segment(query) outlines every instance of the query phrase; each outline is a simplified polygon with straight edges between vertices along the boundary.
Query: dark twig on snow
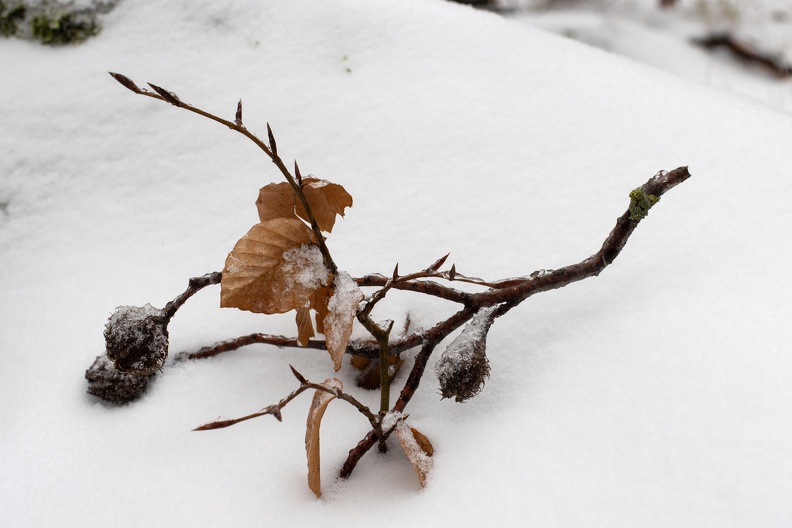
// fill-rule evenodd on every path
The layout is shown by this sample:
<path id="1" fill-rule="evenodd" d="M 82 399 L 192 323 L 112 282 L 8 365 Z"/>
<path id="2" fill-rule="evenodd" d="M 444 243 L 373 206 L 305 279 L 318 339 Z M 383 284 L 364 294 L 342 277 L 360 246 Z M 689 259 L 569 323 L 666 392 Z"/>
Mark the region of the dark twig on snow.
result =
<path id="1" fill-rule="evenodd" d="M 379 415 L 340 388 L 310 382 L 292 367 L 292 372 L 301 385 L 278 402 L 252 414 L 231 420 L 220 420 L 200 426 L 197 430 L 207 430 L 225 427 L 260 416 L 270 414 L 280 421 L 282 409 L 302 392 L 311 389 L 328 393 L 354 406 L 370 422 L 371 430 L 349 453 L 339 475 L 344 478 L 350 476 L 360 459 L 377 443 L 383 451 L 387 439 L 394 429 L 384 430 L 383 422 L 390 411 L 402 413 L 417 391 L 431 356 L 436 347 L 453 332 L 486 309 L 487 330 L 493 319 L 503 315 L 536 293 L 556 289 L 599 274 L 616 259 L 634 230 L 664 193 L 690 177 L 687 167 L 681 167 L 669 172 L 660 172 L 629 194 L 630 204 L 597 252 L 583 261 L 555 270 L 541 270 L 524 277 L 487 281 L 458 273 L 454 264 L 446 271 L 440 270 L 449 255 L 443 256 L 427 268 L 415 273 L 400 275 L 397 265 L 390 277 L 374 273 L 355 280 L 359 286 L 378 288 L 359 304 L 355 316 L 376 340 L 349 342 L 346 353 L 371 359 L 378 359 L 382 391 Z M 185 103 L 177 95 L 151 83 L 151 91 L 139 87 L 126 76 L 111 73 L 115 79 L 134 93 L 160 100 L 220 123 L 250 139 L 271 159 L 292 187 L 306 212 L 326 267 L 332 276 L 337 271 L 316 220 L 302 190 L 302 177 L 296 163 L 293 177 L 280 157 L 272 129 L 267 125 L 268 142 L 264 142 L 247 130 L 243 123 L 242 102 L 238 102 L 234 121 L 227 120 Z M 371 318 L 372 309 L 393 289 L 421 293 L 461 304 L 460 310 L 426 330 L 417 330 L 398 338 L 391 337 L 392 321 L 381 324 Z M 275 335 L 256 333 L 225 341 L 191 354 L 182 354 L 179 359 L 202 359 L 255 343 L 286 347 L 303 348 L 298 339 Z M 389 398 L 389 357 L 420 347 L 404 386 L 392 407 Z M 214 272 L 190 280 L 188 289 L 166 305 L 164 311 L 168 320 L 195 293 L 206 286 L 220 282 L 222 273 Z M 465 292 L 444 283 L 460 282 L 485 288 L 477 293 Z M 327 349 L 325 341 L 310 340 L 307 348 Z M 713 41 L 712 46 L 724 44 Z"/>
<path id="2" fill-rule="evenodd" d="M 758 49 L 751 45 L 738 39 L 729 33 L 713 33 L 713 34 L 693 40 L 694 43 L 707 49 L 725 48 L 737 57 L 743 61 L 761 66 L 769 70 L 780 78 L 787 78 L 792 75 L 792 64 L 786 63 L 781 56 L 768 53 Z"/>
<path id="3" fill-rule="evenodd" d="M 558 288 L 598 274 L 615 260 L 640 221 L 647 215 L 648 211 L 666 192 L 690 177 L 687 167 L 681 167 L 669 172 L 661 172 L 651 178 L 643 185 L 630 193 L 631 202 L 626 212 L 617 219 L 616 225 L 606 238 L 599 251 L 582 262 L 559 269 L 533 275 L 524 279 L 509 279 L 511 287 L 491 290 L 477 294 L 472 294 L 465 308 L 421 335 L 423 341 L 421 352 L 416 356 L 412 370 L 398 400 L 392 410 L 402 412 L 413 396 L 423 376 L 427 362 L 435 347 L 454 330 L 469 320 L 480 308 L 500 304 L 495 313 L 497 317 L 503 315 L 529 297 L 540 292 Z M 378 431 L 372 430 L 351 450 L 340 472 L 342 479 L 350 476 L 361 457 L 379 441 Z M 414 334 L 390 346 L 392 350 L 401 346 L 413 347 L 419 334 Z M 369 355 L 373 351 L 359 348 L 352 353 Z"/>
<path id="4" fill-rule="evenodd" d="M 174 93 L 154 84 L 148 83 L 153 92 L 139 87 L 130 79 L 122 74 L 109 72 L 115 80 L 134 93 L 157 99 L 199 115 L 221 124 L 241 134 L 250 140 L 268 156 L 291 186 L 310 220 L 311 227 L 324 260 L 325 267 L 332 273 L 336 272 L 337 268 L 326 245 L 322 234 L 311 208 L 305 197 L 301 185 L 291 173 L 278 153 L 273 132 L 268 123 L 267 125 L 269 145 L 261 140 L 244 126 L 242 122 L 242 108 L 241 101 L 238 103 L 234 121 L 225 119 L 184 102 Z"/>
<path id="5" fill-rule="evenodd" d="M 260 411 L 235 419 L 220 420 L 202 425 L 193 430 L 197 431 L 201 431 L 218 429 L 228 427 L 247 420 L 261 416 L 268 415 L 273 415 L 278 421 L 282 421 L 281 410 L 289 403 L 303 392 L 310 389 L 325 392 L 339 399 L 346 401 L 355 407 L 367 418 L 374 429 L 379 430 L 379 424 L 378 417 L 373 414 L 368 407 L 349 394 L 338 388 L 331 387 L 321 384 L 310 382 L 292 367 L 291 368 L 292 372 L 300 383 L 299 387 L 275 404 L 267 406 Z"/>
<path id="6" fill-rule="evenodd" d="M 164 311 L 167 319 L 171 319 L 179 308 L 191 297 L 200 290 L 208 286 L 221 283 L 222 272 L 211 272 L 200 277 L 196 277 L 189 279 L 188 288 L 181 294 L 166 304 Z"/>
<path id="7" fill-rule="evenodd" d="M 209 347 L 205 347 L 194 353 L 180 353 L 176 360 L 180 360 L 205 359 L 217 355 L 221 353 L 235 350 L 248 345 L 257 344 L 267 344 L 282 348 L 288 347 L 295 348 L 308 348 L 320 350 L 326 350 L 326 346 L 324 341 L 309 340 L 305 346 L 301 345 L 297 339 L 283 336 L 260 333 L 255 333 L 216 343 Z"/>

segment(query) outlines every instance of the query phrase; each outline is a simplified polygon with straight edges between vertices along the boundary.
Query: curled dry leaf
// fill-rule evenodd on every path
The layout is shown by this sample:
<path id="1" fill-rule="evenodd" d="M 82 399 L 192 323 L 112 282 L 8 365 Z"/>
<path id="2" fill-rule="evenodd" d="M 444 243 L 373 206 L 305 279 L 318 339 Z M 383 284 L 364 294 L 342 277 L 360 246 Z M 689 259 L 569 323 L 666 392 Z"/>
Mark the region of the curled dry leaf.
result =
<path id="1" fill-rule="evenodd" d="M 310 312 L 310 306 L 304 306 L 296 310 L 296 321 L 298 329 L 298 342 L 304 347 L 307 345 L 311 337 L 315 335 Z"/>
<path id="2" fill-rule="evenodd" d="M 363 300 L 364 295 L 350 275 L 342 271 L 338 271 L 335 276 L 333 284 L 333 293 L 327 305 L 329 313 L 324 317 L 323 323 L 327 349 L 333 361 L 335 370 L 338 371 L 341 367 L 343 358 L 352 330 L 357 311 L 357 305 Z"/>
<path id="3" fill-rule="evenodd" d="M 301 179 L 303 192 L 320 229 L 328 233 L 332 231 L 337 215 L 344 216 L 344 208 L 351 207 L 353 202 L 352 198 L 341 185 L 311 177 Z M 309 222 L 308 216 L 290 184 L 286 182 L 268 184 L 260 189 L 259 196 L 256 202 L 261 222 L 277 218 L 294 218 L 298 216 Z"/>
<path id="4" fill-rule="evenodd" d="M 233 307 L 257 313 L 269 314 L 284 313 L 310 305 L 317 289 L 323 285 L 314 280 L 323 273 L 327 281 L 327 272 L 321 262 L 321 258 L 312 230 L 298 219 L 278 218 L 255 225 L 237 243 L 227 257 L 221 280 L 221 307 Z M 298 250 L 304 247 L 306 252 L 318 255 L 318 267 L 315 259 L 290 260 L 288 266 L 285 257 L 291 255 L 290 250 Z"/>
<path id="5" fill-rule="evenodd" d="M 420 485 L 422 488 L 426 486 L 427 478 L 429 472 L 433 466 L 433 460 L 431 457 L 433 453 L 433 448 L 427 437 L 415 429 L 410 427 L 404 420 L 400 420 L 396 425 L 395 432 L 399 441 L 419 480 Z"/>
<path id="6" fill-rule="evenodd" d="M 314 395 L 308 415 L 306 426 L 306 435 L 305 439 L 308 468 L 308 484 L 310 489 L 315 493 L 317 497 L 321 497 L 320 458 L 320 424 L 328 404 L 336 397 L 324 391 L 316 390 Z M 343 384 L 338 378 L 329 378 L 320 384 L 331 389 L 343 390 Z"/>

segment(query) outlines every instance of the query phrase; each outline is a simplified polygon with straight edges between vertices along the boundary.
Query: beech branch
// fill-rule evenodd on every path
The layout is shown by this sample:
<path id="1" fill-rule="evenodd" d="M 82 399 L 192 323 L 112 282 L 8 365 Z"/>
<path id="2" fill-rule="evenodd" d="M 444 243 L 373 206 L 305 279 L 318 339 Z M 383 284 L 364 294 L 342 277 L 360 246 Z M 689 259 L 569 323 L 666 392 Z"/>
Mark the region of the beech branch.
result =
<path id="1" fill-rule="evenodd" d="M 691 176 L 686 166 L 667 172 L 662 171 L 628 194 L 630 203 L 596 253 L 577 263 L 553 270 L 539 270 L 523 277 L 489 281 L 457 273 L 456 265 L 441 271 L 449 255 L 441 257 L 426 269 L 401 276 L 397 265 L 390 276 L 372 274 L 355 279 L 358 286 L 378 288 L 360 303 L 354 302 L 350 311 L 376 340 L 348 342 L 345 353 L 372 359 L 379 359 L 381 393 L 379 415 L 340 388 L 310 382 L 292 367 L 292 372 L 301 385 L 283 399 L 256 412 L 239 418 L 215 421 L 201 426 L 195 430 L 221 429 L 262 415 L 271 415 L 281 422 L 281 410 L 303 392 L 310 389 L 325 392 L 354 406 L 370 423 L 371 429 L 350 452 L 339 473 L 342 478 L 349 477 L 361 458 L 378 442 L 383 451 L 386 440 L 393 430 L 384 430 L 382 423 L 389 412 L 403 413 L 419 387 L 432 353 L 443 340 L 472 319 L 474 328 L 483 310 L 487 331 L 493 321 L 537 293 L 559 288 L 599 274 L 618 257 L 634 230 L 665 193 Z M 219 123 L 248 138 L 268 156 L 288 182 L 306 213 L 325 265 L 332 277 L 337 271 L 317 221 L 303 191 L 303 178 L 295 161 L 293 176 L 281 158 L 272 128 L 267 124 L 267 141 L 262 141 L 244 127 L 242 102 L 238 102 L 233 122 L 185 103 L 173 93 L 157 85 L 149 84 L 152 91 L 141 88 L 122 74 L 110 73 L 116 80 L 134 93 L 157 99 Z M 391 336 L 393 322 L 377 323 L 371 317 L 372 310 L 394 289 L 429 295 L 463 305 L 457 312 L 426 330 L 420 329 L 397 338 Z M 310 340 L 300 331 L 303 340 L 277 335 L 256 333 L 221 342 L 193 353 L 180 354 L 178 359 L 202 359 L 258 342 L 281 347 L 327 349 L 326 341 Z M 420 347 L 406 381 L 391 408 L 389 357 Z M 190 279 L 188 288 L 165 306 L 165 324 L 190 297 L 203 288 L 221 281 L 222 273 L 216 272 Z M 467 292 L 453 287 L 455 282 L 475 285 L 485 289 L 476 293 Z M 160 321 L 156 319 L 153 330 L 159 329 Z M 481 356 L 486 362 L 482 343 Z"/>
<path id="2" fill-rule="evenodd" d="M 282 421 L 282 409 L 303 392 L 310 389 L 325 392 L 352 405 L 368 419 L 374 430 L 380 431 L 380 426 L 378 417 L 372 413 L 368 406 L 365 405 L 349 394 L 338 388 L 331 388 L 321 384 L 310 382 L 292 367 L 290 366 L 292 372 L 300 383 L 299 387 L 275 404 L 266 407 L 259 411 L 239 418 L 222 420 L 208 423 L 194 429 L 194 431 L 201 431 L 218 429 L 228 427 L 260 416 L 271 415 L 275 417 L 278 421 Z"/>
<path id="3" fill-rule="evenodd" d="M 310 220 L 311 227 L 324 260 L 325 267 L 332 273 L 336 274 L 337 268 L 325 243 L 324 238 L 309 204 L 303 192 L 299 175 L 299 171 L 295 160 L 295 169 L 297 177 L 293 176 L 278 153 L 274 135 L 269 124 L 267 126 L 269 144 L 265 143 L 244 126 L 242 118 L 242 104 L 241 99 L 237 105 L 234 121 L 228 120 L 181 101 L 176 94 L 156 85 L 148 83 L 153 92 L 139 87 L 129 78 L 119 73 L 109 72 L 112 77 L 125 87 L 134 93 L 162 101 L 191 112 L 221 124 L 236 132 L 240 133 L 251 141 L 268 156 L 291 186 Z"/>
<path id="4" fill-rule="evenodd" d="M 540 292 L 559 288 L 580 280 L 597 275 L 614 261 L 639 223 L 647 216 L 649 209 L 659 201 L 662 195 L 691 176 L 687 167 L 681 167 L 669 172 L 661 171 L 641 186 L 630 193 L 630 204 L 626 212 L 616 220 L 616 225 L 606 238 L 598 252 L 579 263 L 556 270 L 542 270 L 522 279 L 509 279 L 505 288 L 493 288 L 488 291 L 471 295 L 464 309 L 422 335 L 422 348 L 415 361 L 407 381 L 392 411 L 403 412 L 416 391 L 423 376 L 428 360 L 436 346 L 454 330 L 472 318 L 479 308 L 500 304 L 494 315 L 500 317 L 529 297 Z M 381 438 L 382 432 L 372 429 L 350 452 L 339 474 L 343 478 L 350 476 L 361 457 L 373 447 Z M 390 345 L 392 350 L 399 350 L 401 346 L 413 345 L 419 334 L 414 334 Z M 373 353 L 370 345 L 352 352 L 358 355 L 369 355 Z"/>
<path id="5" fill-rule="evenodd" d="M 222 275 L 222 272 L 211 272 L 200 277 L 196 277 L 189 279 L 188 288 L 181 294 L 166 304 L 164 310 L 166 318 L 170 320 L 181 306 L 191 297 L 200 290 L 208 286 L 220 283 Z"/>

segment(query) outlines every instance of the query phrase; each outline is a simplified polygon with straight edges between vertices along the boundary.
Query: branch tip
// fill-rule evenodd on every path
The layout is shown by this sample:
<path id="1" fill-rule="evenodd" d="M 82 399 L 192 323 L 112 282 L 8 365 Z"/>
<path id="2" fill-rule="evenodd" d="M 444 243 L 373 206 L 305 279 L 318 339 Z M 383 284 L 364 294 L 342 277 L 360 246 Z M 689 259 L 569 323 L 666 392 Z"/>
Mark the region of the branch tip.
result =
<path id="1" fill-rule="evenodd" d="M 435 272 L 439 270 L 439 269 L 445 262 L 450 255 L 450 253 L 448 253 L 439 259 L 426 270 L 429 272 Z"/>
<path id="2" fill-rule="evenodd" d="M 294 160 L 295 177 L 296 177 L 298 183 L 302 188 L 302 175 L 301 175 L 299 167 L 296 160 Z"/>
<path id="3" fill-rule="evenodd" d="M 242 100 L 240 99 L 238 103 L 235 118 L 235 122 L 239 127 L 243 126 L 242 117 Z"/>
<path id="4" fill-rule="evenodd" d="M 140 93 L 141 89 L 129 78 L 121 74 L 113 72 L 108 72 L 113 78 L 125 87 L 130 90 L 136 93 Z"/>
<path id="5" fill-rule="evenodd" d="M 147 83 L 151 88 L 167 102 L 175 106 L 182 106 L 182 103 L 177 95 L 159 86 L 155 85 L 151 83 Z"/>
<path id="6" fill-rule="evenodd" d="M 273 155 L 277 157 L 277 147 L 273 133 L 269 123 L 267 123 L 267 130 L 270 149 L 271 150 Z"/>
<path id="7" fill-rule="evenodd" d="M 302 375 L 291 365 L 289 365 L 290 368 L 292 372 L 295 377 L 301 384 L 305 384 L 308 383 L 307 379 Z"/>

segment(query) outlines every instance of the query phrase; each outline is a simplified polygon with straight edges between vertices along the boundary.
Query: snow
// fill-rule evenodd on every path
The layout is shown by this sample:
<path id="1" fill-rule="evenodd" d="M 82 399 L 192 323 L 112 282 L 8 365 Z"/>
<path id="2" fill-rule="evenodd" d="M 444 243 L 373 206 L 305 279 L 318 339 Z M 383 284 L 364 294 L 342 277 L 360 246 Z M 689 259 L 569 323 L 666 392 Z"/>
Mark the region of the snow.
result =
<path id="1" fill-rule="evenodd" d="M 428 526 L 788 526 L 792 517 L 792 338 L 789 258 L 792 121 L 783 106 L 754 101 L 532 28 L 525 23 L 438 0 L 296 0 L 292 2 L 124 1 L 103 19 L 104 32 L 78 47 L 51 49 L 20 40 L 0 40 L 0 204 L 0 345 L 4 361 L 0 376 L 0 526 L 400 526 L 409 518 Z M 297 158 L 302 171 L 344 185 L 356 202 L 327 240 L 335 262 L 352 275 L 420 270 L 450 250 L 458 272 L 493 280 L 576 263 L 595 252 L 629 202 L 628 193 L 658 171 L 688 164 L 694 177 L 667 194 L 642 222 L 617 260 L 598 277 L 533 297 L 495 322 L 486 344 L 492 374 L 481 394 L 464 404 L 440 399 L 433 372 L 436 356 L 405 414 L 436 448 L 431 479 L 422 492 L 400 449 L 366 454 L 348 481 L 332 481 L 348 452 L 369 430 L 368 420 L 342 401 L 327 408 L 322 429 L 323 498 L 317 500 L 305 484 L 304 430 L 308 399 L 300 397 L 283 410 L 283 423 L 264 417 L 218 431 L 190 431 L 219 416 L 242 416 L 277 401 L 296 388 L 289 364 L 311 380 L 327 379 L 333 370 L 322 351 L 254 346 L 208 360 L 168 365 L 138 402 L 116 408 L 87 395 L 84 372 L 104 349 L 103 325 L 118 304 L 165 306 L 192 278 L 221 268 L 228 251 L 256 220 L 257 189 L 279 177 L 271 163 L 242 137 L 189 113 L 129 92 L 105 73 L 109 70 L 163 86 L 185 101 L 231 118 L 242 97 L 247 127 L 261 136 L 271 122 L 283 159 Z M 293 314 L 267 316 L 218 309 L 219 289 L 213 286 L 192 297 L 168 325 L 171 354 L 252 332 L 295 335 Z M 405 292 L 390 292 L 373 315 L 427 328 L 459 307 Z M 338 375 L 355 396 L 374 407 L 379 395 L 356 390 L 348 365 Z M 674 60 L 695 70 L 697 55 L 683 54 Z M 749 80 L 756 73 L 734 66 L 729 75 Z"/>
<path id="2" fill-rule="evenodd" d="M 323 258 L 318 246 L 305 244 L 300 247 L 288 250 L 283 253 L 284 264 L 283 265 L 284 274 L 295 279 L 296 283 L 302 288 L 308 290 L 314 290 L 327 283 L 328 273 L 323 261 Z"/>

